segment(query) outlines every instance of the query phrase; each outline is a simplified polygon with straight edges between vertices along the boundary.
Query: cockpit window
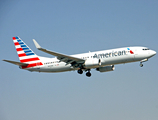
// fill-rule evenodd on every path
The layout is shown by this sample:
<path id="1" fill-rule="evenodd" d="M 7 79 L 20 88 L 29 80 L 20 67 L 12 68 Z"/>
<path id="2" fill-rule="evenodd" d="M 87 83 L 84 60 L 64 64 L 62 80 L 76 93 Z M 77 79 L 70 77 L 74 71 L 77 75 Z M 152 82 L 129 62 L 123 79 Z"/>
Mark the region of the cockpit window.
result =
<path id="1" fill-rule="evenodd" d="M 144 50 L 150 50 L 147 48 L 143 48 L 145 49 L 141 49 Z"/>

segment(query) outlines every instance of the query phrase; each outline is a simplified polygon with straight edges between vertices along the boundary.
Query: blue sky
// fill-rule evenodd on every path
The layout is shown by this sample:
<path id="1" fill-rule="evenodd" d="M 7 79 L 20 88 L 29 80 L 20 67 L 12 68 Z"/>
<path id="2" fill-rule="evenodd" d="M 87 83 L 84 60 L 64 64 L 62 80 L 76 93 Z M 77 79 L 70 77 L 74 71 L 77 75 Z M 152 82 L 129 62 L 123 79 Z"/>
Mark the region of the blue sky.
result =
<path id="1" fill-rule="evenodd" d="M 104 120 L 128 120 L 157 120 L 158 116 L 158 79 L 157 70 L 158 66 L 157 62 L 158 58 L 157 55 L 145 62 L 143 68 L 139 68 L 139 62 L 122 65 L 115 65 L 115 72 L 102 73 L 92 70 L 92 77 L 88 78 L 84 75 L 80 75 L 76 72 L 54 73 L 42 73 L 30 72 L 20 69 L 16 66 L 2 61 L 0 63 L 0 120 L 29 120 L 53 120 L 97 120 L 95 119 Z M 19 61 L 15 48 L 12 41 L 12 36 L 20 36 L 29 47 L 38 55 L 48 57 L 52 57 L 52 56 L 37 50 L 33 44 L 32 39 L 36 39 L 42 46 L 48 49 L 69 55 L 91 51 L 103 50 L 113 48 L 132 46 L 145 46 L 158 52 L 157 44 L 158 46 L 158 13 L 158 1 L 156 0 L 134 0 L 130 1 L 122 0 L 118 1 L 94 0 L 82 0 L 78 1 L 72 0 L 60 0 L 56 1 L 52 0 L 39 1 L 31 0 L 19 0 L 11 1 L 8 0 L 0 2 L 0 34 L 1 42 L 0 46 L 1 52 L 1 60 L 4 59 Z"/>

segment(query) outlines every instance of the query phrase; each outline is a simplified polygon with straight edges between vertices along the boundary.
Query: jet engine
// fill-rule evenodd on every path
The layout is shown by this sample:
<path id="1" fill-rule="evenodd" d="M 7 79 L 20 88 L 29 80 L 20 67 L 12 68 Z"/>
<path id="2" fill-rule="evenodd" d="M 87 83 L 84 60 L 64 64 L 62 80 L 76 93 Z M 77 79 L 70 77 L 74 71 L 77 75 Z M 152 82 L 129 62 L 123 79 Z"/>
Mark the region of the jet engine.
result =
<path id="1" fill-rule="evenodd" d="M 109 65 L 111 66 L 108 66 L 96 68 L 97 71 L 104 72 L 114 71 L 115 68 L 114 65 Z"/>
<path id="2" fill-rule="evenodd" d="M 85 67 L 88 68 L 95 68 L 100 66 L 101 64 L 101 60 L 99 59 L 87 59 L 84 64 Z"/>

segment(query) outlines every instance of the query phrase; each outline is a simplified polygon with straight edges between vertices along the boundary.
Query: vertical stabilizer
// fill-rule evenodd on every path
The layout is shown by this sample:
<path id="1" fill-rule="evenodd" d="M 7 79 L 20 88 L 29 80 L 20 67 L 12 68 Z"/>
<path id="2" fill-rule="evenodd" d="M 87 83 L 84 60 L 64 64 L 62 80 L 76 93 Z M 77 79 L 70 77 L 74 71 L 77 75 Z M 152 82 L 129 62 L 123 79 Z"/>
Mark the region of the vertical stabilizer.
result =
<path id="1" fill-rule="evenodd" d="M 31 67 L 39 65 L 43 65 L 42 64 L 40 61 L 39 57 L 21 40 L 23 39 L 20 39 L 20 38 L 16 36 L 17 37 L 13 37 L 13 41 L 18 55 L 19 57 L 19 59 L 21 63 L 25 63 L 32 64 L 32 66 Z"/>

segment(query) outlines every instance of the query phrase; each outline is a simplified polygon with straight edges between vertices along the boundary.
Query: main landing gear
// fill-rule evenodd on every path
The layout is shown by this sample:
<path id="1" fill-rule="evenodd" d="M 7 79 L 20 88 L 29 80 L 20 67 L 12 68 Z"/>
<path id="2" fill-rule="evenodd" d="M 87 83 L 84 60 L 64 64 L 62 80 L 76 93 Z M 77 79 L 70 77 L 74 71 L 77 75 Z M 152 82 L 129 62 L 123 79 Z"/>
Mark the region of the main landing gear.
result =
<path id="1" fill-rule="evenodd" d="M 92 74 L 88 71 L 86 74 L 87 77 L 90 77 L 91 75 Z"/>
<path id="2" fill-rule="evenodd" d="M 91 75 L 90 70 L 86 70 L 88 71 L 86 74 L 87 77 L 90 77 Z M 80 74 L 84 73 L 83 72 L 82 68 L 81 70 L 80 68 L 77 72 Z"/>
<path id="3" fill-rule="evenodd" d="M 78 72 L 80 74 L 84 73 L 83 72 L 82 69 L 79 69 Z"/>

